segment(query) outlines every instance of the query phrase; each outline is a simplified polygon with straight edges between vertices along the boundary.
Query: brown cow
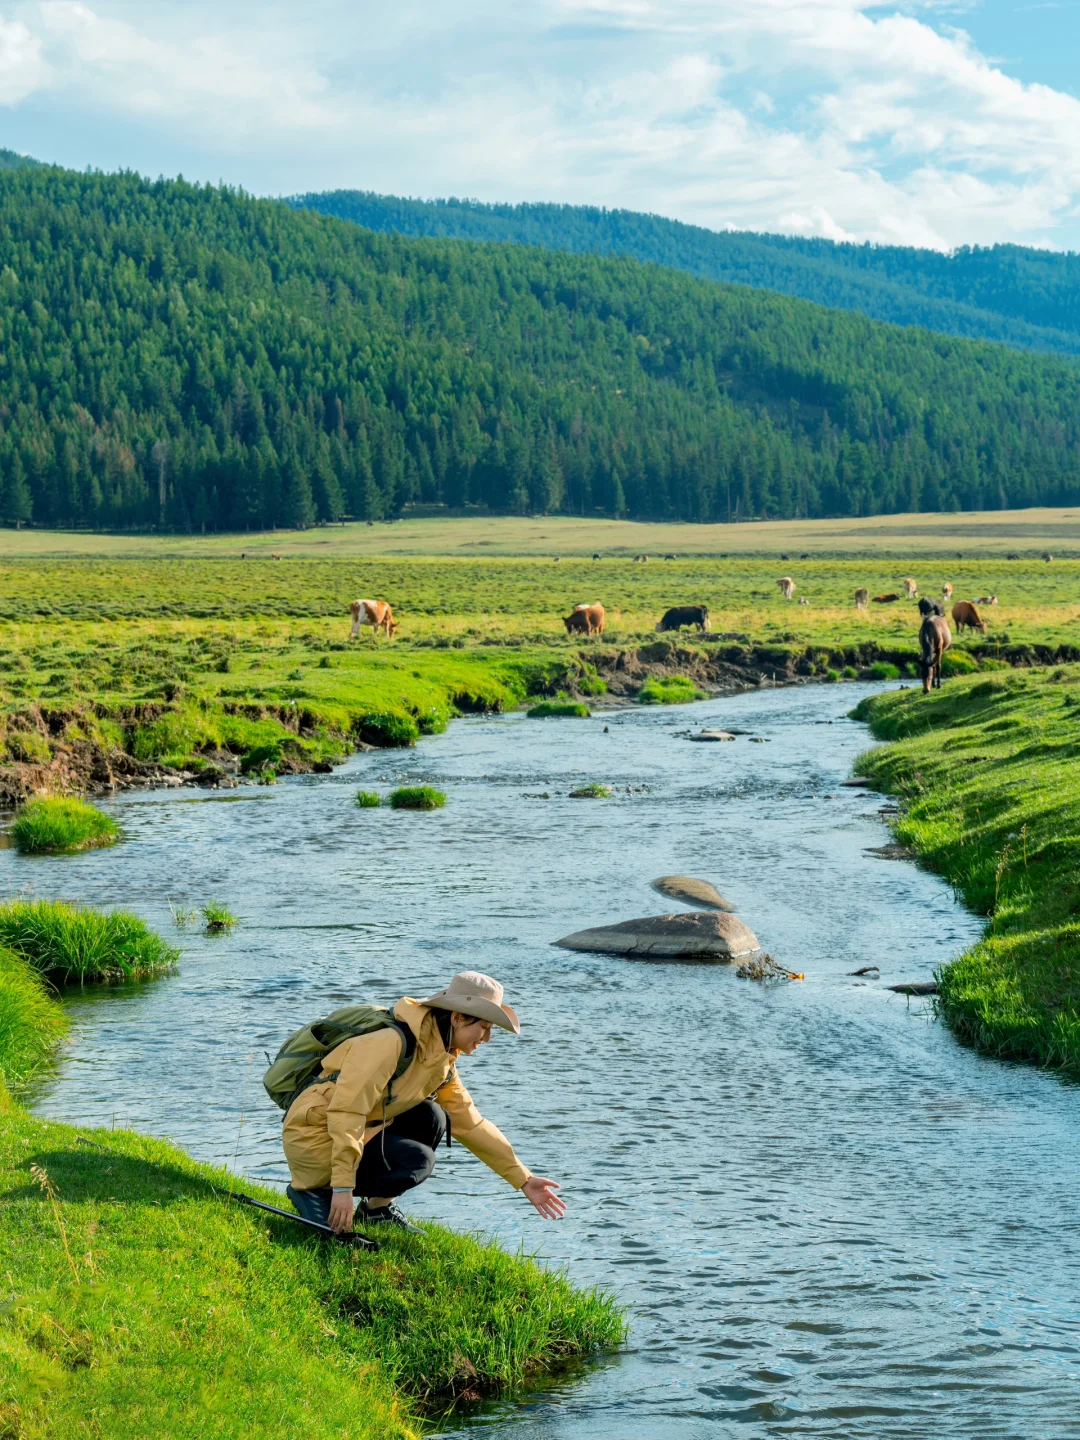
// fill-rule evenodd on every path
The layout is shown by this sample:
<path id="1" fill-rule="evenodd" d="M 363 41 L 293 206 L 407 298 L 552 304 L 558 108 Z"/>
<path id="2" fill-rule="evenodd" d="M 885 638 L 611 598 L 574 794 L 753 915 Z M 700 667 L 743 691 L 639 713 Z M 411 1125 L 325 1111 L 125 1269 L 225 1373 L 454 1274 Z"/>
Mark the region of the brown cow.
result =
<path id="1" fill-rule="evenodd" d="M 352 624 L 351 637 L 355 638 L 360 635 L 362 627 L 371 627 L 373 640 L 377 640 L 377 633 L 381 628 L 388 639 L 392 638 L 397 628 L 390 605 L 382 600 L 355 600 L 351 605 Z"/>
<path id="2" fill-rule="evenodd" d="M 790 600 L 794 598 L 796 587 L 795 582 L 789 577 L 784 577 L 777 580 L 777 583 L 781 590 L 783 596 L 786 600 Z"/>
<path id="3" fill-rule="evenodd" d="M 872 603 L 884 604 L 897 602 L 900 598 L 898 594 L 894 592 L 893 592 L 872 597 Z"/>
<path id="4" fill-rule="evenodd" d="M 920 669 L 922 674 L 924 695 L 932 688 L 941 688 L 942 657 L 951 644 L 952 636 L 938 602 L 924 600 L 919 603 L 923 618 L 919 631 L 920 650 Z"/>
<path id="5" fill-rule="evenodd" d="M 869 600 L 869 593 L 866 587 L 861 587 L 855 590 L 855 608 L 866 610 Z"/>
<path id="6" fill-rule="evenodd" d="M 968 628 L 976 629 L 985 634 L 987 627 L 986 622 L 981 619 L 973 603 L 966 601 L 959 601 L 952 607 L 951 614 L 958 631 Z"/>
<path id="7" fill-rule="evenodd" d="M 605 624 L 605 609 L 599 602 L 592 605 L 580 605 L 574 608 L 568 616 L 562 618 L 568 634 L 578 633 L 602 635 Z"/>
<path id="8" fill-rule="evenodd" d="M 917 583 L 914 578 L 908 577 L 903 581 L 905 595 L 909 598 L 913 598 L 917 595 L 918 589 Z"/>

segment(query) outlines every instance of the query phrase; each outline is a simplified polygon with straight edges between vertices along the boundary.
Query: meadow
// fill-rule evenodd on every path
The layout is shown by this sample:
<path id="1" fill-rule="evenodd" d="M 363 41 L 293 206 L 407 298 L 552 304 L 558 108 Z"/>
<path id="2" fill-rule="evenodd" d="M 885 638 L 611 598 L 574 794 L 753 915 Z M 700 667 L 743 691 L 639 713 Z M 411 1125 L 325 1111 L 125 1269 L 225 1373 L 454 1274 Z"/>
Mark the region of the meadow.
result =
<path id="1" fill-rule="evenodd" d="M 404 745 L 443 729 L 453 713 L 510 709 L 532 698 L 565 699 L 603 695 L 594 663 L 623 649 L 648 655 L 659 617 L 672 604 L 705 603 L 711 611 L 711 633 L 684 632 L 679 641 L 683 657 L 720 655 L 738 665 L 755 653 L 789 669 L 803 656 L 801 674 L 855 674 L 877 661 L 912 670 L 919 617 L 913 602 L 854 609 L 854 590 L 898 591 L 909 573 L 932 595 L 950 580 L 958 598 L 997 594 L 998 605 L 983 608 L 988 633 L 956 637 L 952 669 L 1080 655 L 1080 561 L 975 559 L 900 564 L 878 556 L 781 562 L 745 556 L 658 561 L 432 557 L 349 559 L 186 558 L 157 556 L 8 558 L 0 575 L 0 763 L 50 764 L 58 740 L 124 752 L 140 763 L 198 768 L 224 756 L 240 756 L 243 773 L 260 778 L 338 760 L 357 742 Z M 390 599 L 400 626 L 393 641 L 349 637 L 348 602 L 356 595 Z M 561 618 L 575 603 L 602 600 L 609 616 L 603 643 L 567 637 Z M 665 685 L 652 699 L 693 699 L 698 690 Z M 797 600 L 784 601 L 775 580 L 786 572 L 797 582 Z M 74 775 L 60 786 L 80 788 Z"/>
<path id="2" fill-rule="evenodd" d="M 860 518 L 703 524 L 547 516 L 536 517 L 408 511 L 403 519 L 368 523 L 350 522 L 299 529 L 226 534 L 202 533 L 156 535 L 79 530 L 33 529 L 0 531 L 0 555 L 31 558 L 52 555 L 180 557 L 299 556 L 331 558 L 401 556 L 591 556 L 594 552 L 627 558 L 636 554 L 776 557 L 803 552 L 842 559 L 877 554 L 899 558 L 954 557 L 957 551 L 980 559 L 1015 552 L 1035 560 L 1045 551 L 1075 559 L 1080 553 L 1080 509 L 1039 507 L 1019 510 L 881 515 Z"/>
<path id="3" fill-rule="evenodd" d="M 893 743 L 864 755 L 856 768 L 881 789 L 901 797 L 903 813 L 894 824 L 897 839 L 918 854 L 922 863 L 946 877 L 973 912 L 988 917 L 983 940 L 940 973 L 940 1009 L 959 1037 L 995 1057 L 1030 1061 L 1080 1076 L 1080 673 L 1078 665 L 957 679 L 928 697 L 914 691 L 897 691 L 862 702 L 854 715 L 869 722 L 874 735 Z"/>

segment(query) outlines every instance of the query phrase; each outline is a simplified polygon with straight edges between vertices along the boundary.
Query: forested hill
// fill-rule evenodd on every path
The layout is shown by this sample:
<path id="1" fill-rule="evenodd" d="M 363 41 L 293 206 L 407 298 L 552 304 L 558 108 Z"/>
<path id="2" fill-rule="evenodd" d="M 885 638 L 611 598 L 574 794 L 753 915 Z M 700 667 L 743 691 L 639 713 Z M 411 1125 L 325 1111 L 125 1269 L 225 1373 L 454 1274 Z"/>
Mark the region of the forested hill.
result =
<path id="1" fill-rule="evenodd" d="M 495 205 L 457 200 L 422 201 L 357 191 L 335 191 L 294 197 L 288 203 L 336 216 L 384 233 L 523 243 L 545 248 L 632 258 L 673 267 L 701 277 L 769 289 L 898 324 L 922 326 L 952 335 L 995 340 L 1015 347 L 1080 355 L 1080 256 L 1009 245 L 962 249 L 949 256 L 927 249 L 849 244 L 749 232 L 717 232 L 639 212 L 548 204 Z"/>
<path id="2" fill-rule="evenodd" d="M 42 167 L 0 172 L 0 518 L 52 524 L 234 528 L 397 513 L 410 501 L 487 505 L 496 510 L 712 520 L 1080 503 L 1080 365 L 889 325 L 766 292 L 705 282 L 669 268 L 505 245 L 400 238 L 225 189 Z"/>

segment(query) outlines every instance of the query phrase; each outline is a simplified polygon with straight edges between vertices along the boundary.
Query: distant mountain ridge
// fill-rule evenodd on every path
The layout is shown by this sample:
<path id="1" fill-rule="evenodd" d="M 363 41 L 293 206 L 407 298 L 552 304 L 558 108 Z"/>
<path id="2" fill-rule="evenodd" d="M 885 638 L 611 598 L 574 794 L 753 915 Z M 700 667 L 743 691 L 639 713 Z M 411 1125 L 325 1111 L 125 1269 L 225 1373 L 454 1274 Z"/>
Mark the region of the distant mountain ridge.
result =
<path id="1" fill-rule="evenodd" d="M 678 269 L 702 278 L 763 288 L 899 325 L 917 325 L 954 336 L 997 341 L 1021 349 L 1080 356 L 1080 255 L 1012 245 L 964 248 L 950 255 L 927 249 L 845 243 L 742 231 L 718 232 L 640 212 L 554 204 L 492 204 L 456 199 L 424 201 L 350 189 L 293 196 L 286 203 L 352 221 L 374 231 L 414 237 L 514 242 L 551 250 L 630 257 Z"/>

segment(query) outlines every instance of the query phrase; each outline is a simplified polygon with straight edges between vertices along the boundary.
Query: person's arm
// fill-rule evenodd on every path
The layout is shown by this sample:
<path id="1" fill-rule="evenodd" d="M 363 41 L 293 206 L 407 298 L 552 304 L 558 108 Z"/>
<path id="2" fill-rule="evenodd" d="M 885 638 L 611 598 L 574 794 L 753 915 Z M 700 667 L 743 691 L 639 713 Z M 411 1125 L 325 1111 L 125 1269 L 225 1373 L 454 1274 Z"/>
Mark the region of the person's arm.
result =
<path id="1" fill-rule="evenodd" d="M 436 1099 L 449 1116 L 453 1136 L 514 1188 L 523 1192 L 538 1211 L 547 1218 L 561 1218 L 566 1208 L 564 1202 L 554 1193 L 560 1186 L 545 1177 L 533 1175 L 517 1156 L 510 1142 L 497 1126 L 482 1117 L 455 1071 L 436 1093 Z"/>

